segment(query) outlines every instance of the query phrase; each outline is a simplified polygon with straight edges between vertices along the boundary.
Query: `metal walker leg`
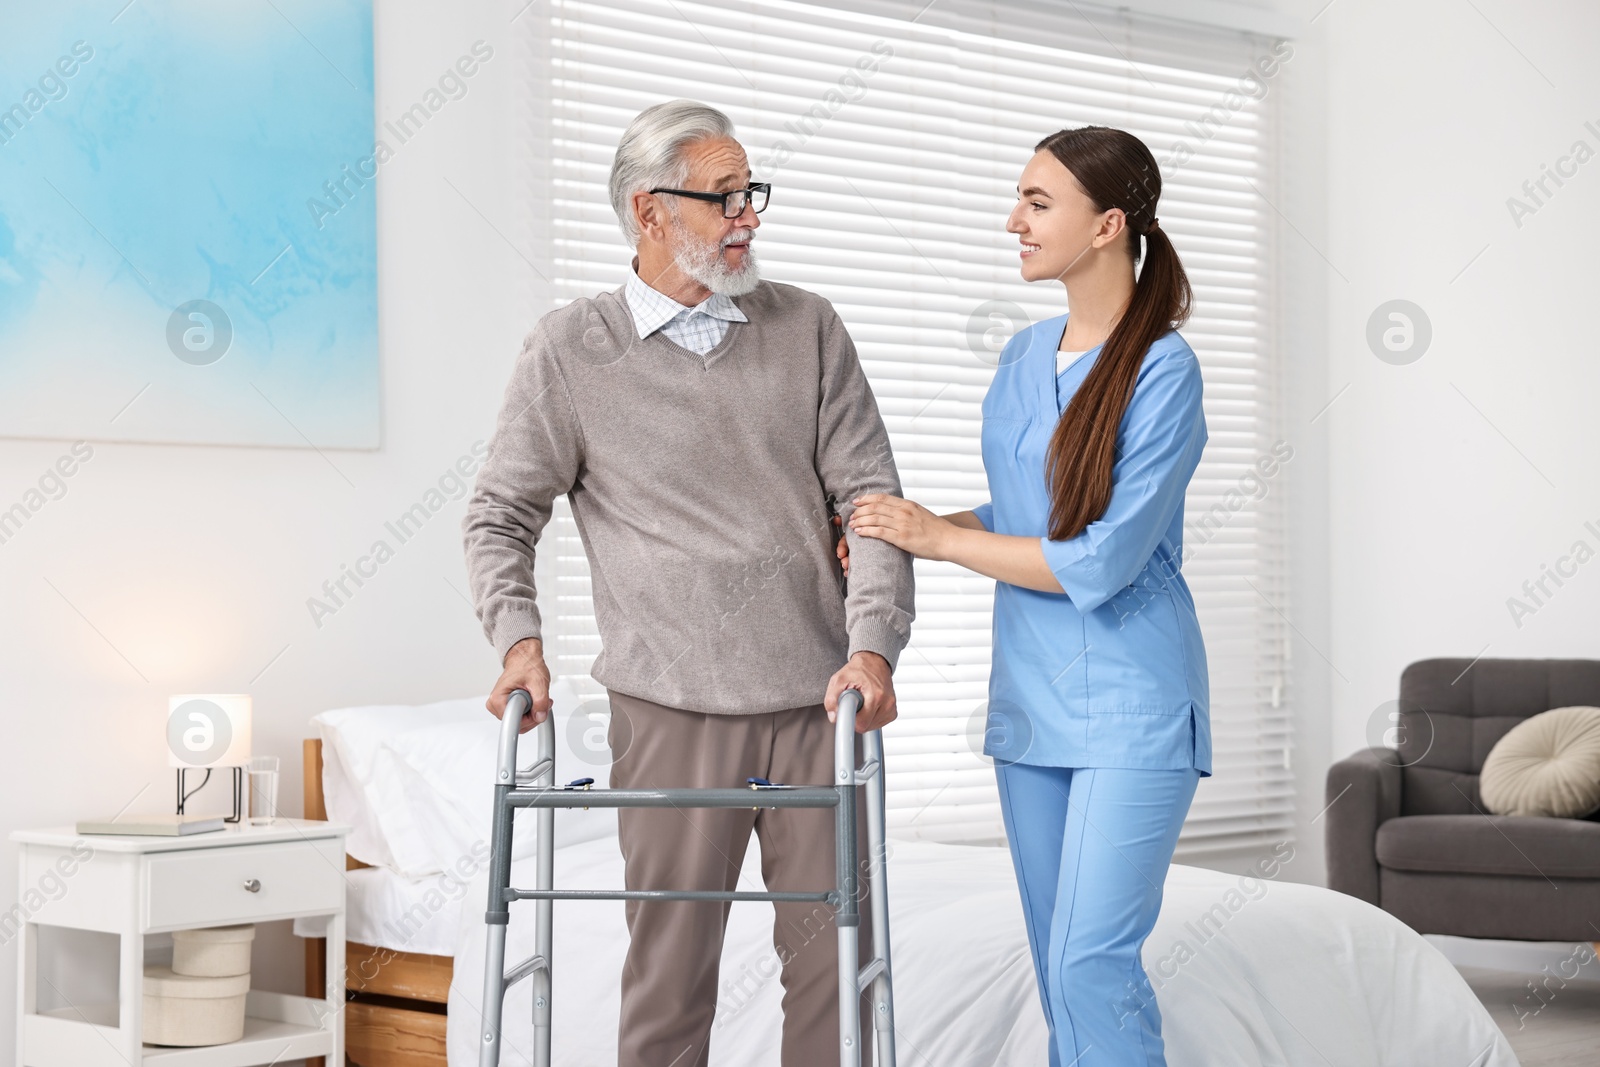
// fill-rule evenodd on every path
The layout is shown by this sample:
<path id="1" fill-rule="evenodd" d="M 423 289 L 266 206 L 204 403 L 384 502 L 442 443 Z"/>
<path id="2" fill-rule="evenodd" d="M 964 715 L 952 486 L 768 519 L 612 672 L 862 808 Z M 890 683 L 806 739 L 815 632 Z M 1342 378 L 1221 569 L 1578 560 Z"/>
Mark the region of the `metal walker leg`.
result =
<path id="1" fill-rule="evenodd" d="M 892 980 L 890 962 L 889 914 L 886 878 L 886 789 L 881 732 L 873 729 L 864 735 L 865 762 L 861 775 L 867 778 L 868 845 L 870 869 L 870 888 L 869 903 L 872 918 L 873 958 L 859 976 L 861 984 L 871 981 L 877 1067 L 896 1067 Z"/>
<path id="2" fill-rule="evenodd" d="M 513 692 L 503 716 L 497 763 L 492 828 L 487 922 L 488 930 L 483 1003 L 480 1063 L 484 1067 L 499 1067 L 504 993 L 519 980 L 533 977 L 534 1058 L 536 1067 L 551 1067 L 550 1025 L 553 987 L 551 967 L 553 928 L 552 899 L 537 900 L 535 954 L 507 973 L 505 969 L 505 942 L 509 921 L 510 875 L 515 809 L 508 799 L 519 784 L 550 789 L 554 784 L 554 749 L 553 718 L 535 729 L 536 757 L 530 768 L 519 772 L 515 765 L 519 722 L 531 707 L 531 697 L 524 689 Z M 538 809 L 536 881 L 540 890 L 552 889 L 554 807 Z"/>
<path id="3" fill-rule="evenodd" d="M 527 976 L 533 979 L 534 1060 L 536 1067 L 551 1067 L 553 900 L 573 899 L 824 902 L 834 907 L 838 938 L 840 1067 L 861 1067 L 860 992 L 871 983 L 877 1067 L 896 1067 L 885 858 L 885 793 L 880 731 L 864 734 L 864 765 L 854 764 L 855 722 L 863 701 L 858 690 L 846 690 L 839 695 L 835 727 L 835 778 L 830 786 L 753 786 L 748 789 L 583 789 L 555 786 L 553 715 L 535 728 L 536 759 L 528 769 L 515 768 L 520 721 L 531 707 L 531 695 L 518 689 L 510 697 L 502 721 L 497 763 L 491 845 L 480 1067 L 499 1067 L 504 999 L 508 988 Z M 553 889 L 554 812 L 557 807 L 833 807 L 836 820 L 836 886 L 825 892 L 771 892 L 672 890 L 557 890 Z M 869 890 L 873 940 L 872 960 L 858 971 L 859 917 L 855 787 L 867 786 Z M 520 807 L 538 810 L 536 889 L 517 889 L 509 885 L 515 810 Z M 508 971 L 504 965 L 510 902 L 522 899 L 537 900 L 535 954 Z"/>

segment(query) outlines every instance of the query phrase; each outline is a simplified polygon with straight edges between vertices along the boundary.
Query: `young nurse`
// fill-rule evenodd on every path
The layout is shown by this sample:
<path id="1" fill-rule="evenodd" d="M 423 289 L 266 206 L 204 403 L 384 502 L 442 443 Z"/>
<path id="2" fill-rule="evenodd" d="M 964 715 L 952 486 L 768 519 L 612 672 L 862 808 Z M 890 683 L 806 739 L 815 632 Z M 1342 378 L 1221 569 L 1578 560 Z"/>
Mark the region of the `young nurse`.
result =
<path id="1" fill-rule="evenodd" d="M 1211 771 L 1207 665 L 1193 600 L 1180 570 L 1184 496 L 1207 439 L 1199 363 L 1175 328 L 1188 320 L 1192 294 L 1183 267 L 1155 215 L 1162 182 L 1156 161 L 1141 140 L 1115 128 L 1087 127 L 1058 132 L 1042 140 L 1021 175 L 1007 230 L 1019 237 L 1023 279 L 1064 283 L 1069 312 L 1022 329 L 1007 343 L 983 405 L 982 454 L 992 499 L 974 510 L 939 517 L 908 499 L 878 494 L 861 497 L 848 521 L 857 533 L 888 541 L 918 557 L 951 561 L 997 580 L 985 754 L 992 757 L 1050 1040 L 1050 1067 L 1164 1065 L 1159 1012 L 1139 954 L 1158 914 L 1165 875 L 1198 779 Z"/>

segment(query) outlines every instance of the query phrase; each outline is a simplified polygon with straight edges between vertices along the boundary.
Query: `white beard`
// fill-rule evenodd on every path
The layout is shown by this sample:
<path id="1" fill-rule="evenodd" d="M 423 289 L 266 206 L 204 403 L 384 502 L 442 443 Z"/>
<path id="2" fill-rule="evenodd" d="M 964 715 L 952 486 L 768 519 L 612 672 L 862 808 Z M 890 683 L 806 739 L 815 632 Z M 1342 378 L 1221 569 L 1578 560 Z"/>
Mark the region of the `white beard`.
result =
<path id="1" fill-rule="evenodd" d="M 743 267 L 736 271 L 729 269 L 722 253 L 725 244 L 750 240 L 754 231 L 746 228 L 733 231 L 720 243 L 714 244 L 690 238 L 681 242 L 674 239 L 674 264 L 689 277 L 711 291 L 731 297 L 744 295 L 754 290 L 761 281 L 758 264 L 752 248 L 746 248 Z"/>

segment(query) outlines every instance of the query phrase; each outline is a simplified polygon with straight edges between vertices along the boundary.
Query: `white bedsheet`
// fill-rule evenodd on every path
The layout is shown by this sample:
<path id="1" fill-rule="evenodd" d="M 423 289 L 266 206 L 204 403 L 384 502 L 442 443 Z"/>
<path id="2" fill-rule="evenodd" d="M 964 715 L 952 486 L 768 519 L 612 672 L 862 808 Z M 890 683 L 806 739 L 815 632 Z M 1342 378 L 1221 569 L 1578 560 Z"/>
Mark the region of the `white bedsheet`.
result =
<path id="1" fill-rule="evenodd" d="M 464 877 L 449 872 L 413 879 L 379 866 L 346 871 L 346 941 L 399 951 L 448 956 L 455 952 L 464 903 L 469 900 L 481 920 L 487 889 L 481 881 L 472 896 L 468 896 L 469 881 L 476 868 L 463 865 Z M 325 937 L 325 919 L 295 919 L 294 934 L 304 937 Z"/>
<path id="2" fill-rule="evenodd" d="M 1510 1047 L 1460 975 L 1425 939 L 1377 908 L 1330 890 L 1290 883 L 1258 882 L 1246 893 L 1237 877 L 1176 865 L 1167 878 L 1162 912 L 1143 954 L 1157 991 L 1170 1067 L 1420 1067 L 1517 1067 Z M 906 1067 L 1037 1067 L 1047 1062 L 1046 1035 L 1009 855 L 1002 849 L 892 841 L 889 871 L 899 1062 Z M 615 1063 L 620 971 L 627 943 L 622 902 L 560 901 L 555 906 L 553 1059 L 563 1067 L 610 1067 Z M 781 1020 L 770 905 L 742 903 L 732 909 L 722 960 L 719 1005 L 710 1054 L 711 1067 L 777 1067 Z M 450 1067 L 476 1067 L 485 940 L 481 907 L 487 876 L 478 874 L 462 907 L 449 1009 L 448 1045 Z M 623 862 L 612 838 L 568 846 L 555 853 L 558 888 L 621 887 Z M 507 997 L 502 1067 L 531 1065 L 531 987 L 525 979 Z M 507 964 L 533 954 L 532 902 L 513 904 Z M 760 889 L 758 843 L 752 838 L 739 888 Z M 533 859 L 513 864 L 513 885 L 533 885 Z"/>

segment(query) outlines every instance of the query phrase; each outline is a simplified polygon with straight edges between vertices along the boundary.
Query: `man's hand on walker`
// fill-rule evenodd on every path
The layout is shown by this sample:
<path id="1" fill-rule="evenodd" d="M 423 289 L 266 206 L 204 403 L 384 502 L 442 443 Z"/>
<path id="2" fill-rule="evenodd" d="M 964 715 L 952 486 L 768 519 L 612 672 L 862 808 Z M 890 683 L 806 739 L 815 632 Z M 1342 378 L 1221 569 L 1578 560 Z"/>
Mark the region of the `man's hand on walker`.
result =
<path id="1" fill-rule="evenodd" d="M 886 725 L 897 717 L 897 706 L 889 664 L 883 656 L 875 652 L 861 651 L 854 654 L 846 664 L 829 681 L 824 703 L 830 723 L 836 721 L 839 694 L 848 687 L 860 690 L 862 697 L 862 710 L 856 714 L 855 727 L 857 733 L 864 733 Z"/>
<path id="2" fill-rule="evenodd" d="M 489 711 L 498 719 L 503 717 L 511 693 L 518 688 L 527 690 L 532 699 L 531 713 L 524 715 L 518 733 L 525 733 L 544 721 L 550 714 L 553 702 L 549 695 L 551 677 L 542 653 L 542 640 L 538 638 L 526 638 L 513 645 L 506 656 L 503 672 L 496 683 L 486 704 Z"/>

